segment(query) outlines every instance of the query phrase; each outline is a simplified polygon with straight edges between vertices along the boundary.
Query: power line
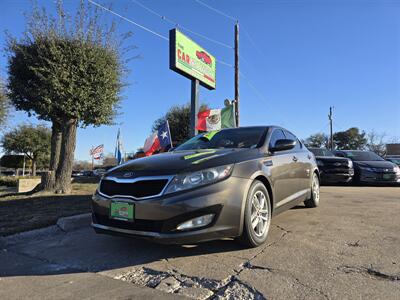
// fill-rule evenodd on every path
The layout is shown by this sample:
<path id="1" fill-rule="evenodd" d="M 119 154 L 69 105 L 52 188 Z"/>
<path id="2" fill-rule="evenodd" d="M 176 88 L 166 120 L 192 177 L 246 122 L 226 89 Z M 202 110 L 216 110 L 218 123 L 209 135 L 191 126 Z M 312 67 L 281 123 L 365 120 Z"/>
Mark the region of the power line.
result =
<path id="1" fill-rule="evenodd" d="M 205 7 L 223 16 L 236 22 L 238 19 L 219 10 L 199 0 L 195 0 L 196 2 Z"/>
<path id="2" fill-rule="evenodd" d="M 89 2 L 118 17 L 140 28 L 167 41 L 169 41 L 169 38 L 162 35 L 138 23 L 130 19 L 123 16 L 112 10 L 107 8 L 96 2 L 92 0 L 88 0 L 88 2 Z M 233 65 L 226 62 L 222 60 L 217 60 L 217 62 L 223 65 L 234 68 L 233 67 Z"/>
<path id="3" fill-rule="evenodd" d="M 166 37 L 144 26 L 138 23 L 119 14 L 110 9 L 109 9 L 94 1 L 90 0 L 87 1 L 89 2 L 96 6 L 101 8 L 106 11 L 114 15 L 119 17 L 124 20 L 142 29 L 167 41 L 169 41 L 170 40 Z"/>
<path id="4" fill-rule="evenodd" d="M 249 86 L 259 97 L 261 99 L 266 102 L 268 102 L 268 101 L 262 93 L 258 90 L 250 79 L 242 72 L 240 72 L 241 77 L 246 80 L 246 81 Z"/>
<path id="5" fill-rule="evenodd" d="M 165 16 L 148 7 L 142 3 L 136 0 L 130 0 L 141 7 L 154 15 L 155 15 L 160 18 L 164 21 L 177 27 L 186 31 L 202 38 L 209 41 L 229 49 L 233 49 L 233 47 L 227 44 L 214 39 L 208 37 L 202 34 L 192 30 L 186 27 L 181 25 L 177 22 L 176 21 Z"/>
<path id="6" fill-rule="evenodd" d="M 250 42 L 250 44 L 254 47 L 252 48 L 256 49 L 259 54 L 264 58 L 267 56 L 263 53 L 263 52 L 257 45 L 246 29 L 242 26 L 241 27 L 242 29 L 245 34 L 245 35 Z"/>

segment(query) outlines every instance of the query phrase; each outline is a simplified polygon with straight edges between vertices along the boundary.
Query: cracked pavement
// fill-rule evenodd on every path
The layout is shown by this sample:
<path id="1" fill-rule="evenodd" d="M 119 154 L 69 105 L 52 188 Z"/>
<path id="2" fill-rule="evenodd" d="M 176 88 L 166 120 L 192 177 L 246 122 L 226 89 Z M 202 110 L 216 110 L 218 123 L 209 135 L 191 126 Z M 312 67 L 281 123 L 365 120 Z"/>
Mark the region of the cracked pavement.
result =
<path id="1" fill-rule="evenodd" d="M 290 210 L 273 219 L 267 243 L 259 248 L 245 249 L 231 240 L 209 242 L 196 245 L 174 246 L 161 245 L 142 240 L 101 235 L 97 235 L 88 227 L 69 232 L 58 230 L 38 238 L 7 239 L 0 246 L 0 299 L 19 299 L 24 298 L 51 299 L 55 294 L 59 298 L 90 298 L 95 296 L 100 299 L 133 298 L 186 297 L 200 299 L 356 299 L 364 298 L 385 299 L 400 299 L 400 187 L 323 187 L 321 191 L 321 206 L 316 209 L 306 209 L 300 206 Z"/>

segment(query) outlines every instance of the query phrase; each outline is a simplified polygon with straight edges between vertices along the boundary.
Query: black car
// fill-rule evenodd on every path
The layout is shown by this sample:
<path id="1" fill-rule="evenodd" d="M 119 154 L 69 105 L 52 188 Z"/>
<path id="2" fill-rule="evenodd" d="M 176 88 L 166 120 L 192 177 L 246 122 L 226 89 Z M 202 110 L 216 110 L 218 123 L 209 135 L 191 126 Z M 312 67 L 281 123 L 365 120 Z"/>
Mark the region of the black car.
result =
<path id="1" fill-rule="evenodd" d="M 290 132 L 282 128 L 274 126 L 230 128 L 197 135 L 172 151 L 130 161 L 109 171 L 104 175 L 92 200 L 93 218 L 92 225 L 98 233 L 118 234 L 150 238 L 167 243 L 189 243 L 231 237 L 237 238 L 246 245 L 254 247 L 265 243 L 272 217 L 302 202 L 308 207 L 316 207 L 319 203 L 319 174 L 314 155 Z"/>
<path id="2" fill-rule="evenodd" d="M 373 152 L 369 151 L 353 150 L 338 150 L 333 152 L 338 156 L 345 157 L 351 159 L 353 162 L 355 174 L 354 177 L 354 182 L 359 183 L 368 183 L 372 184 L 385 183 L 393 183 L 395 184 L 400 183 L 400 168 L 395 164 L 391 162 L 385 160 L 381 157 Z"/>
<path id="3" fill-rule="evenodd" d="M 351 160 L 347 158 L 335 156 L 332 152 L 327 149 L 317 148 L 308 148 L 315 156 L 320 173 L 322 183 L 346 183 L 351 181 L 353 177 L 354 173 L 353 164 Z"/>

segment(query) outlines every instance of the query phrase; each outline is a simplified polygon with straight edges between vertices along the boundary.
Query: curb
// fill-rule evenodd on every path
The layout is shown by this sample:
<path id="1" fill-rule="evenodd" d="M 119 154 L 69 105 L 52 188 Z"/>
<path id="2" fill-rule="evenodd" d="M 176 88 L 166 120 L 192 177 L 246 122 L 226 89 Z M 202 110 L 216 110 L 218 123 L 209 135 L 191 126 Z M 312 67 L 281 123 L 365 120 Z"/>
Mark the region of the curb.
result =
<path id="1" fill-rule="evenodd" d="M 56 224 L 62 231 L 66 232 L 74 230 L 91 224 L 91 213 L 85 213 L 87 214 L 73 215 L 75 216 L 65 217 L 59 218 Z"/>
<path id="2" fill-rule="evenodd" d="M 19 242 L 25 241 L 28 239 L 39 239 L 47 237 L 58 233 L 71 231 L 90 225 L 91 221 L 91 213 L 82 214 L 68 217 L 59 218 L 56 224 L 46 227 L 23 232 L 14 234 L 9 236 L 0 237 L 0 249 L 9 246 L 13 245 Z"/>

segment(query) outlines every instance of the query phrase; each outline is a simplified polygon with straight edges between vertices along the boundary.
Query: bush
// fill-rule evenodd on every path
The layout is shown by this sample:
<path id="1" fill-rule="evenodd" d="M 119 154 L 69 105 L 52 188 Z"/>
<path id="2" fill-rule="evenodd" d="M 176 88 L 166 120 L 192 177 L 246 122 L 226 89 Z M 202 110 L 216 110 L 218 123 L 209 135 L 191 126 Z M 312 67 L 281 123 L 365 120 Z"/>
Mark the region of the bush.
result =
<path id="1" fill-rule="evenodd" d="M 28 179 L 41 178 L 37 176 L 0 176 L 0 186 L 15 187 L 17 187 L 18 179 L 22 178 L 23 179 Z"/>

